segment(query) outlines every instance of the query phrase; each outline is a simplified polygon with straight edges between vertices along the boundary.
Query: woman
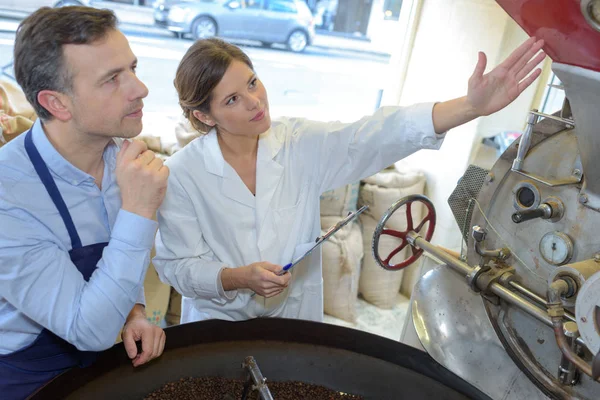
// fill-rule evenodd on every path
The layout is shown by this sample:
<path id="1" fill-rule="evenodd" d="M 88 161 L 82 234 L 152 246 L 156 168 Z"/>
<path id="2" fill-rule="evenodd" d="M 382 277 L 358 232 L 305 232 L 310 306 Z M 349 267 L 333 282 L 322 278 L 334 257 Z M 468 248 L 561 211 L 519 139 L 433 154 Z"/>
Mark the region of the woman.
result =
<path id="1" fill-rule="evenodd" d="M 320 234 L 319 199 L 321 193 L 367 177 L 420 149 L 438 149 L 447 130 L 484 115 L 498 111 L 510 103 L 540 75 L 540 69 L 531 72 L 546 56 L 540 52 L 544 42 L 530 38 L 497 68 L 485 76 L 486 57 L 481 52 L 474 74 L 470 79 L 467 96 L 442 103 L 420 104 L 409 107 L 383 107 L 374 114 L 351 124 L 314 122 L 299 118 L 285 118 L 271 123 L 266 90 L 254 72 L 252 62 L 239 48 L 218 39 L 201 40 L 191 46 L 177 69 L 175 84 L 184 114 L 195 129 L 204 134 L 171 157 L 166 164 L 170 167 L 169 188 L 158 214 L 159 232 L 157 236 L 155 265 L 161 277 L 183 295 L 182 323 L 212 318 L 238 320 L 264 316 L 322 320 L 323 308 L 321 261 L 320 252 L 314 252 L 289 272 L 278 276 L 281 267 L 305 252 Z"/>

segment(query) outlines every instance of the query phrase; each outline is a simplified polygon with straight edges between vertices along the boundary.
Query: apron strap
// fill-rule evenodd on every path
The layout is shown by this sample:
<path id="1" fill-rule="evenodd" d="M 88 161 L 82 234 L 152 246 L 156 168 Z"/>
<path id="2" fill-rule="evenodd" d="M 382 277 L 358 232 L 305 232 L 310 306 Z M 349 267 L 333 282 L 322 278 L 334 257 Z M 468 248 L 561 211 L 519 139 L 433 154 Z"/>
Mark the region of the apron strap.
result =
<path id="1" fill-rule="evenodd" d="M 82 244 L 70 214 L 57 186 L 48 169 L 33 142 L 32 137 L 32 130 L 30 129 L 27 133 L 25 139 L 25 148 L 30 159 L 38 175 L 59 212 L 70 236 L 72 247 L 74 249 L 82 247 Z"/>

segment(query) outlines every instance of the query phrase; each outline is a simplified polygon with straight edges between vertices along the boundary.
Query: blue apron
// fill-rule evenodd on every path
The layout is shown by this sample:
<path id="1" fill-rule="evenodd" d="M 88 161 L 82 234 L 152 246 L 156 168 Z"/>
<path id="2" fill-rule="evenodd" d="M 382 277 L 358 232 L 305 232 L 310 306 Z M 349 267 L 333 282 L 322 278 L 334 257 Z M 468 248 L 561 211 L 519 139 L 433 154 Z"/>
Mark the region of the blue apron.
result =
<path id="1" fill-rule="evenodd" d="M 33 343 L 12 353 L 0 356 L 0 397 L 7 400 L 24 399 L 53 378 L 66 370 L 76 366 L 83 367 L 90 365 L 96 358 L 97 353 L 80 351 L 74 346 L 48 330 L 44 328 Z M 99 243 L 83 246 L 66 205 L 47 167 L 33 143 L 31 129 L 25 136 L 25 148 L 32 163 L 38 175 L 59 212 L 71 239 L 72 248 L 69 252 L 70 258 L 87 282 L 90 278 L 102 256 L 103 250 L 108 243 Z"/>

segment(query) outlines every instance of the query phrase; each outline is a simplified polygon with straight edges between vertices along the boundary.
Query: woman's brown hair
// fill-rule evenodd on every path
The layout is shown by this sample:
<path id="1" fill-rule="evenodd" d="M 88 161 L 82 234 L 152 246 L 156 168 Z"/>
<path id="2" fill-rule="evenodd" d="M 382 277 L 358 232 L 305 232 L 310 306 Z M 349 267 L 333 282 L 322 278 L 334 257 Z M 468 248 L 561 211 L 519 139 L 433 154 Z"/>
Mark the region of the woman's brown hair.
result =
<path id="1" fill-rule="evenodd" d="M 177 69 L 174 85 L 178 93 L 179 103 L 185 116 L 196 130 L 201 133 L 206 133 L 212 128 L 194 117 L 193 111 L 197 110 L 209 114 L 213 90 L 219 83 L 232 62 L 236 60 L 245 63 L 250 69 L 254 70 L 251 60 L 240 48 L 217 38 L 199 40 L 190 47 L 182 59 Z"/>

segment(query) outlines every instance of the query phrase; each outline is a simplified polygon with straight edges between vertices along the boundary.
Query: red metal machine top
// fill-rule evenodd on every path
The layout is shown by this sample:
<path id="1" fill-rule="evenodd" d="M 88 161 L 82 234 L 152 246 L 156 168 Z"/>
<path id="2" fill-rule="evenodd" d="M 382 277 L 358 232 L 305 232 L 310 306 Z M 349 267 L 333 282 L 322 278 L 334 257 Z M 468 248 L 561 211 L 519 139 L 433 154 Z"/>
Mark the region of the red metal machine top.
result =
<path id="1" fill-rule="evenodd" d="M 544 50 L 553 61 L 577 66 L 593 70 L 600 71 L 600 32 L 594 29 L 586 19 L 582 11 L 581 2 L 589 4 L 590 0 L 497 0 L 498 4 L 529 34 L 545 41 Z M 600 2 L 598 2 L 596 11 L 600 13 Z"/>

